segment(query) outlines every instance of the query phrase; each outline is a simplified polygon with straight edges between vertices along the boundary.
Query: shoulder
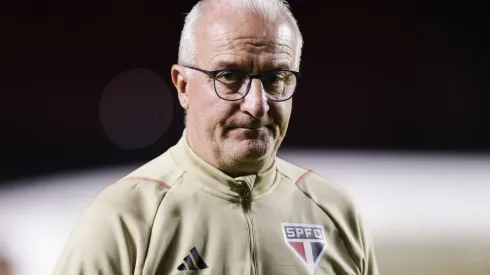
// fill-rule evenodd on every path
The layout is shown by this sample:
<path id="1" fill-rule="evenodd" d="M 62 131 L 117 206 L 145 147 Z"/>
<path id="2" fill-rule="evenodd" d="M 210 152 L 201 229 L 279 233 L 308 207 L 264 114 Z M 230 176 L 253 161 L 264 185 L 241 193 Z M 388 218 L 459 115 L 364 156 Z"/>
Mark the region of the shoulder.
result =
<path id="1" fill-rule="evenodd" d="M 297 187 L 301 191 L 317 203 L 334 205 L 338 206 L 341 205 L 346 206 L 342 208 L 351 208 L 355 207 L 352 197 L 348 191 L 335 182 L 320 175 L 314 171 L 304 168 L 283 159 L 277 158 L 277 163 L 279 172 L 292 181 Z"/>
<path id="2" fill-rule="evenodd" d="M 119 216 L 124 217 L 128 220 L 135 218 L 141 221 L 147 222 L 149 226 L 161 202 L 182 175 L 183 171 L 173 163 L 166 152 L 161 155 L 148 162 L 116 181 L 108 185 L 97 194 L 91 202 L 83 216 L 107 218 L 109 216 Z"/>
<path id="3" fill-rule="evenodd" d="M 152 186 L 169 190 L 177 183 L 180 177 L 184 174 L 184 170 L 174 161 L 170 153 L 170 149 L 136 169 L 116 182 L 116 184 L 127 185 L 135 184 L 144 185 L 152 185 Z"/>
<path id="4" fill-rule="evenodd" d="M 132 171 L 118 180 L 108 185 L 96 196 L 96 200 L 101 200 L 105 199 L 111 201 L 115 198 L 120 198 L 125 197 L 125 201 L 127 202 L 141 199 L 143 197 L 148 200 L 156 199 L 157 200 L 170 190 L 178 181 L 184 172 L 172 159 L 167 151 Z"/>

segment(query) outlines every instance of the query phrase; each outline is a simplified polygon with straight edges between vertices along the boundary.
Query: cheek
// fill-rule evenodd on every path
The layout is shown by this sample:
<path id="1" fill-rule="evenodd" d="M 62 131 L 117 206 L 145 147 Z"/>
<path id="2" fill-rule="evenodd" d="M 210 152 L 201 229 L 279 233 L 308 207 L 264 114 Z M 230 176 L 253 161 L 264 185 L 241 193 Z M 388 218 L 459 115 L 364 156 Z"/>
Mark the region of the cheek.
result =
<path id="1" fill-rule="evenodd" d="M 291 103 L 287 103 L 283 102 L 284 103 L 276 103 L 272 106 L 271 107 L 272 115 L 275 122 L 280 128 L 281 130 L 285 130 L 289 122 L 290 117 L 291 113 Z"/>
<path id="2" fill-rule="evenodd" d="M 192 84 L 191 89 L 189 93 L 189 104 L 190 110 L 194 113 L 196 117 L 201 118 L 205 116 L 208 116 L 208 112 L 204 112 L 204 110 L 208 109 L 208 105 L 212 105 L 212 95 L 210 91 L 206 82 L 196 80 Z"/>
<path id="3" fill-rule="evenodd" d="M 198 122 L 199 120 L 199 127 L 203 127 L 209 129 L 213 129 L 224 123 L 231 114 L 233 104 L 230 103 L 221 99 L 216 95 L 213 87 L 208 88 L 208 83 L 196 83 L 189 98 L 190 106 L 190 111 Z"/>

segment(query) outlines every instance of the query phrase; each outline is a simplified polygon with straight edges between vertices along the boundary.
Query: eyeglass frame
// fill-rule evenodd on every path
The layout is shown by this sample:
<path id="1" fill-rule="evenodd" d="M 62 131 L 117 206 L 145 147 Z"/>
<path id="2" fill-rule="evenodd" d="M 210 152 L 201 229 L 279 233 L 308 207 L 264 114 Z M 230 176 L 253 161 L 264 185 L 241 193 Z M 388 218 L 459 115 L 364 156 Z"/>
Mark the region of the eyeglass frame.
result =
<path id="1" fill-rule="evenodd" d="M 213 76 L 213 80 L 214 88 L 216 94 L 220 99 L 228 101 L 238 101 L 246 97 L 250 91 L 251 85 L 253 79 L 259 79 L 263 85 L 262 78 L 265 73 L 275 72 L 276 71 L 280 71 L 289 72 L 295 75 L 296 79 L 296 83 L 294 89 L 292 93 L 288 98 L 279 100 L 272 99 L 268 97 L 266 98 L 274 102 L 281 102 L 286 101 L 292 98 L 298 86 L 300 77 L 301 76 L 300 72 L 291 70 L 283 69 L 276 69 L 268 70 L 258 74 L 251 75 L 247 71 L 239 69 L 226 69 L 212 70 L 210 71 L 191 66 L 185 65 L 181 65 L 184 67 L 202 72 L 203 73 Z M 249 78 L 250 80 L 247 86 L 247 90 L 244 95 L 237 99 L 226 99 L 220 96 L 217 90 L 216 85 L 216 76 L 220 73 L 226 71 L 236 71 L 245 73 Z"/>

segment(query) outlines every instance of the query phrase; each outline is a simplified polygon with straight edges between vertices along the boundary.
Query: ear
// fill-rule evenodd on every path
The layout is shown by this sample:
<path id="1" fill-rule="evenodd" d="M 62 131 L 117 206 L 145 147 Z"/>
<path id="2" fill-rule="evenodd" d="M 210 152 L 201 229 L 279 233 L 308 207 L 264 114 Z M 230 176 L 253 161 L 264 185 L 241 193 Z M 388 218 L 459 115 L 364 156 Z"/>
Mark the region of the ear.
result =
<path id="1" fill-rule="evenodd" d="M 188 94 L 186 90 L 187 86 L 187 78 L 185 73 L 185 69 L 183 66 L 179 65 L 173 65 L 171 69 L 171 73 L 172 81 L 177 90 L 178 96 L 179 101 L 181 106 L 186 110 L 188 109 L 189 103 Z"/>

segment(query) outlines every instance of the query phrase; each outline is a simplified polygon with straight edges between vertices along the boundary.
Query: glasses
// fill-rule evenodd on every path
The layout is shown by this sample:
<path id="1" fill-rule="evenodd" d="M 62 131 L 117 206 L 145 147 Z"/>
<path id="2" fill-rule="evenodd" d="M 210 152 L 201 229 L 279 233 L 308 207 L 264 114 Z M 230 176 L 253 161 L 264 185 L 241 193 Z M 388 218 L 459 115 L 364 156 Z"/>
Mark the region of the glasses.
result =
<path id="1" fill-rule="evenodd" d="M 279 102 L 289 100 L 293 95 L 298 85 L 300 73 L 295 71 L 279 69 L 266 71 L 255 75 L 250 75 L 245 71 L 237 69 L 226 69 L 210 71 L 205 70 L 190 66 L 183 66 L 185 67 L 199 71 L 214 77 L 214 86 L 216 94 L 223 100 L 232 101 L 236 101 L 245 97 L 248 93 L 251 87 L 252 79 L 256 78 L 261 80 L 264 89 L 266 93 L 266 98 L 272 101 Z"/>

